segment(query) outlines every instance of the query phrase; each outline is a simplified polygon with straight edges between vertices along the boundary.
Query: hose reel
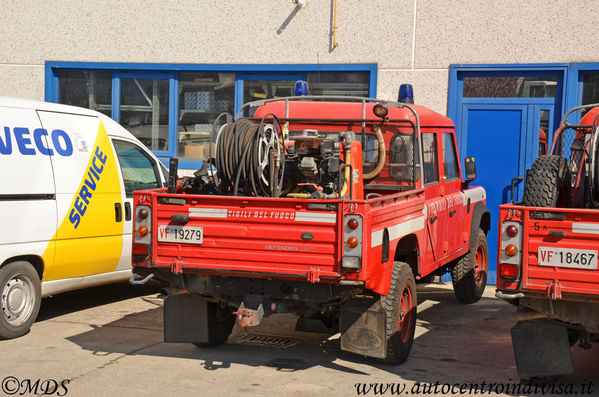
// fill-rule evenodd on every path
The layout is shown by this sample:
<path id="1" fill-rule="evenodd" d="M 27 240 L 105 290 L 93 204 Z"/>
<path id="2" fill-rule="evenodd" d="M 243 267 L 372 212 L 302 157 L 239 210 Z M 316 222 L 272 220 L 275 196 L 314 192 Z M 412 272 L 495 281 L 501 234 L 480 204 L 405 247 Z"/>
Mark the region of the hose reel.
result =
<path id="1" fill-rule="evenodd" d="M 217 139 L 215 158 L 215 164 L 219 181 L 218 189 L 221 194 L 228 194 L 239 195 L 240 191 L 245 195 L 268 197 L 279 197 L 282 188 L 285 158 L 284 148 L 280 136 L 280 124 L 274 115 L 270 114 L 265 116 L 259 125 L 247 119 L 240 119 L 234 122 L 226 124 L 220 128 Z M 274 124 L 268 124 L 264 121 L 267 117 L 274 119 Z"/>

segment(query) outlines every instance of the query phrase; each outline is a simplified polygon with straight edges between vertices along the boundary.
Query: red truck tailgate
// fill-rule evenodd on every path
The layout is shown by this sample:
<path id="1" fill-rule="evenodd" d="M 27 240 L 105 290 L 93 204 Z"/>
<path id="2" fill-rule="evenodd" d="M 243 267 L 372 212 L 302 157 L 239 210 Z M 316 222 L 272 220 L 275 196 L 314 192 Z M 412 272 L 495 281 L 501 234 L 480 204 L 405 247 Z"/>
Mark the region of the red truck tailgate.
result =
<path id="1" fill-rule="evenodd" d="M 203 227 L 203 241 L 199 244 L 158 241 L 158 227 L 153 228 L 152 244 L 156 266 L 180 266 L 186 270 L 209 270 L 212 274 L 238 272 L 271 273 L 275 276 L 306 278 L 308 273 L 317 271 L 319 277 L 339 278 L 339 249 L 340 241 L 337 235 L 337 223 L 340 216 L 338 203 L 288 199 L 156 194 L 154 205 L 157 226 L 172 224 L 171 217 L 176 214 L 188 214 L 190 218 L 185 227 Z"/>
<path id="2" fill-rule="evenodd" d="M 546 292 L 581 294 L 599 294 L 599 272 L 598 268 L 599 232 L 599 211 L 572 209 L 530 209 L 525 210 L 525 223 L 524 244 L 526 256 L 524 260 L 523 279 L 523 288 L 530 290 L 538 290 Z"/>

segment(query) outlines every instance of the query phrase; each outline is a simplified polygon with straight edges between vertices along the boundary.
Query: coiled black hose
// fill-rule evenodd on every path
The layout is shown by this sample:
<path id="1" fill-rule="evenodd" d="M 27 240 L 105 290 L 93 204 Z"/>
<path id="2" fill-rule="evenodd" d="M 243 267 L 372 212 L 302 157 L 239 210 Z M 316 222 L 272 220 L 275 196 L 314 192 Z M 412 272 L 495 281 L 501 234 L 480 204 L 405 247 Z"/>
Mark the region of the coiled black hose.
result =
<path id="1" fill-rule="evenodd" d="M 235 122 L 224 125 L 220 130 L 217 142 L 215 157 L 215 164 L 220 182 L 219 188 L 220 194 L 228 194 L 239 195 L 240 189 L 244 195 L 272 197 L 279 197 L 282 185 L 284 168 L 284 150 L 280 140 L 278 129 L 279 124 L 275 117 L 275 126 L 265 123 L 263 118 L 261 123 L 257 124 L 247 119 L 240 119 Z M 273 114 L 268 116 L 274 118 Z"/>

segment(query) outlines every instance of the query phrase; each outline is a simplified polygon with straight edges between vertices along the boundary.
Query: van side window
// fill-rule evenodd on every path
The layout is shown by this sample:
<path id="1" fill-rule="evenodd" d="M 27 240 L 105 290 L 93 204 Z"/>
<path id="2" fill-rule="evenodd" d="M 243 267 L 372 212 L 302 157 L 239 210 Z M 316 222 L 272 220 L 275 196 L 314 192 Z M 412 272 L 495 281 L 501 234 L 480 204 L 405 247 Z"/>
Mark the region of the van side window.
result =
<path id="1" fill-rule="evenodd" d="M 422 133 L 423 157 L 424 177 L 425 185 L 433 184 L 439 182 L 438 160 L 437 147 L 437 141 L 435 133 Z"/>
<path id="2" fill-rule="evenodd" d="M 160 176 L 156 163 L 139 147 L 131 143 L 117 140 L 113 140 L 114 145 L 120 165 L 125 188 L 126 197 L 133 197 L 133 191 L 147 189 L 151 189 L 161 187 Z"/>
<path id="3" fill-rule="evenodd" d="M 458 165 L 456 151 L 454 144 L 453 135 L 450 133 L 444 133 L 442 143 L 443 156 L 444 176 L 444 180 L 448 181 L 457 179 L 459 176 Z"/>

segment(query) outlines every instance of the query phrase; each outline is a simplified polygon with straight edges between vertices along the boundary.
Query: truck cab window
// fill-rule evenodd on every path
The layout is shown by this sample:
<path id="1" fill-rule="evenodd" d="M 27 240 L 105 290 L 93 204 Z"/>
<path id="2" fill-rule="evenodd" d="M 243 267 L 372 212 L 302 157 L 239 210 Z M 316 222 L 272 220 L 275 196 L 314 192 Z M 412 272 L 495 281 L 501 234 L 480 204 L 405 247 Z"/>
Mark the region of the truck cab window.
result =
<path id="1" fill-rule="evenodd" d="M 119 162 L 125 188 L 126 197 L 133 197 L 133 191 L 137 190 L 150 189 L 161 187 L 160 176 L 156 163 L 140 148 L 134 144 L 124 141 L 114 140 L 113 142 Z"/>
<path id="2" fill-rule="evenodd" d="M 453 135 L 450 133 L 444 133 L 442 141 L 443 159 L 444 175 L 443 179 L 446 181 L 454 180 L 459 177 L 458 164 L 457 158 L 456 151 L 453 139 Z"/>
<path id="3" fill-rule="evenodd" d="M 439 182 L 438 164 L 437 143 L 436 134 L 432 133 L 422 133 L 423 155 L 424 180 L 426 185 L 437 183 Z"/>

